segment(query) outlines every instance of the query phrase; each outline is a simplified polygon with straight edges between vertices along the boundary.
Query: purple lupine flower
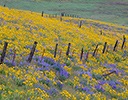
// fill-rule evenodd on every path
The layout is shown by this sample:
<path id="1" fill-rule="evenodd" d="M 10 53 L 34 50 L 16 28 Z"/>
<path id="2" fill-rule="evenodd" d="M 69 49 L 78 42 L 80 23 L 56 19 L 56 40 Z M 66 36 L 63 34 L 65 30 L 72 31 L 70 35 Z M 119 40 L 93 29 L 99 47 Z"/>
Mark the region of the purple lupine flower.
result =
<path id="1" fill-rule="evenodd" d="M 110 86 L 113 86 L 111 85 L 113 84 L 109 83 Z"/>
<path id="2" fill-rule="evenodd" d="M 112 89 L 115 89 L 116 87 L 116 85 L 112 86 Z"/>
<path id="3" fill-rule="evenodd" d="M 60 76 L 62 76 L 62 71 L 60 71 Z"/>
<path id="4" fill-rule="evenodd" d="M 118 77 L 119 74 L 119 69 L 117 69 L 115 73 Z"/>
<path id="5" fill-rule="evenodd" d="M 96 90 L 97 89 L 100 89 L 100 85 L 95 85 Z"/>
<path id="6" fill-rule="evenodd" d="M 99 25 L 99 23 L 95 23 L 95 25 Z"/>
<path id="7" fill-rule="evenodd" d="M 101 92 L 102 90 L 104 93 L 105 90 L 105 88 L 104 90 L 102 86 L 101 88 Z"/>
<path id="8" fill-rule="evenodd" d="M 46 71 L 50 71 L 50 70 L 47 66 L 45 69 Z"/>
<path id="9" fill-rule="evenodd" d="M 88 91 L 86 90 L 89 88 L 85 87 L 81 89 L 84 91 Z"/>
<path id="10" fill-rule="evenodd" d="M 57 70 L 56 75 L 59 75 L 59 71 L 58 72 Z"/>
<path id="11" fill-rule="evenodd" d="M 78 86 L 76 84 L 75 88 L 78 89 Z"/>
<path id="12" fill-rule="evenodd" d="M 62 85 L 58 80 L 57 84 L 61 90 L 62 86 L 63 88 L 63 83 Z"/>

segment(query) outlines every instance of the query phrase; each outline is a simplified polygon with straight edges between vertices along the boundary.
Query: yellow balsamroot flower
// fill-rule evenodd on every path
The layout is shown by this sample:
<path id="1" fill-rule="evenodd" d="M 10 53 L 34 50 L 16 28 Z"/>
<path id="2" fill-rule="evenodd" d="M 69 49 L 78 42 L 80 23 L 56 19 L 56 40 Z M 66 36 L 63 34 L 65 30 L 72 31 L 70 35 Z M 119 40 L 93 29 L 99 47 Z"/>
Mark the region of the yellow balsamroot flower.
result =
<path id="1" fill-rule="evenodd" d="M 2 90 L 2 86 L 0 84 L 0 90 Z"/>
<path id="2" fill-rule="evenodd" d="M 119 99 L 112 98 L 112 100 L 117 100 Z"/>
<path id="3" fill-rule="evenodd" d="M 73 94 L 72 99 L 73 100 L 77 100 L 77 99 Z"/>
<path id="4" fill-rule="evenodd" d="M 13 93 L 10 91 L 8 91 L 9 95 Z"/>
<path id="5" fill-rule="evenodd" d="M 33 85 L 33 83 L 30 83 L 29 86 L 32 87 Z"/>
<path id="6" fill-rule="evenodd" d="M 69 94 L 66 90 L 62 90 L 64 91 L 60 92 L 61 95 L 67 97 L 67 98 L 71 98 L 71 94 Z"/>

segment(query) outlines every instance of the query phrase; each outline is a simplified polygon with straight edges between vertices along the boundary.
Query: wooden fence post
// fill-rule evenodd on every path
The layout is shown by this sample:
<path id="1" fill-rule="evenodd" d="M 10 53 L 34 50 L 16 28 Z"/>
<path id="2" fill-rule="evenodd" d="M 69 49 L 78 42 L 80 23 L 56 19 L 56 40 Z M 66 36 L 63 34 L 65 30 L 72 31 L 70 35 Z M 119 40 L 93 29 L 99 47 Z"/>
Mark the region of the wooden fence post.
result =
<path id="1" fill-rule="evenodd" d="M 93 54 L 94 57 L 96 52 L 97 51 L 98 45 L 99 44 L 97 44 Z"/>
<path id="2" fill-rule="evenodd" d="M 102 75 L 105 77 L 113 73 L 117 73 L 116 72 L 115 70 L 107 74 Z"/>
<path id="3" fill-rule="evenodd" d="M 82 60 L 83 54 L 83 49 L 82 47 L 81 53 L 80 60 Z"/>
<path id="4" fill-rule="evenodd" d="M 60 17 L 60 21 L 62 21 L 62 17 Z"/>
<path id="5" fill-rule="evenodd" d="M 101 36 L 103 34 L 101 29 L 100 34 Z"/>
<path id="6" fill-rule="evenodd" d="M 12 63 L 14 63 L 15 58 L 16 54 L 16 51 L 17 47 L 16 45 L 15 49 L 13 58 Z"/>
<path id="7" fill-rule="evenodd" d="M 71 43 L 69 43 L 68 46 L 67 52 L 66 53 L 67 58 L 69 54 L 69 51 Z"/>
<path id="8" fill-rule="evenodd" d="M 9 42 L 5 42 L 4 45 L 3 52 L 2 52 L 0 64 L 2 64 L 3 63 L 6 52 L 7 47 L 8 43 Z"/>
<path id="9" fill-rule="evenodd" d="M 54 58 L 56 58 L 56 55 L 58 43 L 57 42 L 55 49 Z"/>
<path id="10" fill-rule="evenodd" d="M 59 58 L 61 57 L 62 49 L 61 47 Z"/>
<path id="11" fill-rule="evenodd" d="M 64 16 L 64 12 L 62 12 L 61 15 L 62 18 Z"/>
<path id="12" fill-rule="evenodd" d="M 104 45 L 103 52 L 101 53 L 104 53 L 107 45 L 107 43 L 106 41 Z"/>
<path id="13" fill-rule="evenodd" d="M 87 53 L 85 61 L 87 61 L 90 49 L 90 47 Z"/>
<path id="14" fill-rule="evenodd" d="M 118 44 L 118 40 L 117 40 L 114 47 L 113 51 L 115 51 Z"/>
<path id="15" fill-rule="evenodd" d="M 43 12 L 42 10 L 42 18 L 43 16 L 44 10 Z"/>
<path id="16" fill-rule="evenodd" d="M 73 48 L 73 50 L 72 57 L 73 57 L 75 50 L 75 48 Z"/>
<path id="17" fill-rule="evenodd" d="M 43 60 L 44 52 L 45 52 L 45 48 L 44 48 L 41 58 L 41 62 Z"/>
<path id="18" fill-rule="evenodd" d="M 82 20 L 81 19 L 79 28 L 81 28 L 82 24 Z"/>
<path id="19" fill-rule="evenodd" d="M 36 46 L 37 46 L 37 42 L 35 41 L 30 53 L 28 60 L 29 64 L 30 63 L 34 54 Z"/>
<path id="20" fill-rule="evenodd" d="M 124 34 L 123 36 L 123 41 L 121 49 L 123 49 L 126 39 Z"/>
<path id="21" fill-rule="evenodd" d="M 99 48 L 99 46 L 96 51 L 96 56 L 97 56 Z"/>

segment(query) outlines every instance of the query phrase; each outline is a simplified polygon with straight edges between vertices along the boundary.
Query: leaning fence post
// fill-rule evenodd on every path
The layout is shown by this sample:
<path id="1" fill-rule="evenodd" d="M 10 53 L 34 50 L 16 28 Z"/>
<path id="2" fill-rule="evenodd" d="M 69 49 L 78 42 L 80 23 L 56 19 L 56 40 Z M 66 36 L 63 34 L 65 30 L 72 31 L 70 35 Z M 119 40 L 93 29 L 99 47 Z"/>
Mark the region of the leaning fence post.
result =
<path id="1" fill-rule="evenodd" d="M 118 40 L 117 40 L 114 47 L 113 51 L 115 51 L 118 43 Z"/>
<path id="2" fill-rule="evenodd" d="M 42 18 L 43 16 L 44 10 L 43 12 L 42 10 Z"/>
<path id="3" fill-rule="evenodd" d="M 107 43 L 106 41 L 104 45 L 103 52 L 101 53 L 104 53 L 107 45 Z"/>
<path id="4" fill-rule="evenodd" d="M 101 36 L 103 34 L 101 29 L 100 34 Z"/>
<path id="5" fill-rule="evenodd" d="M 109 44 L 108 46 L 107 44 L 106 51 L 105 53 L 107 53 L 109 48 Z"/>
<path id="6" fill-rule="evenodd" d="M 69 51 L 71 43 L 69 43 L 68 46 L 67 52 L 66 53 L 67 58 L 69 54 Z"/>
<path id="7" fill-rule="evenodd" d="M 43 60 L 44 52 L 45 52 L 45 48 L 44 48 L 41 58 L 41 62 Z"/>
<path id="8" fill-rule="evenodd" d="M 61 16 L 63 17 L 64 16 L 64 12 L 60 14 L 62 15 Z"/>
<path id="9" fill-rule="evenodd" d="M 56 55 L 58 43 L 57 43 L 55 49 L 54 57 L 55 59 Z"/>
<path id="10" fill-rule="evenodd" d="M 90 47 L 87 53 L 85 61 L 87 61 L 90 49 Z"/>
<path id="11" fill-rule="evenodd" d="M 99 48 L 99 46 L 96 51 L 96 56 L 97 56 Z"/>
<path id="12" fill-rule="evenodd" d="M 82 20 L 81 19 L 79 28 L 81 28 L 82 24 Z"/>
<path id="13" fill-rule="evenodd" d="M 33 46 L 31 50 L 31 52 L 29 56 L 28 61 L 30 63 L 34 54 L 36 46 L 37 46 L 37 42 L 35 41 Z"/>
<path id="14" fill-rule="evenodd" d="M 97 51 L 98 45 L 99 44 L 97 44 L 93 54 L 94 57 L 96 52 Z"/>
<path id="15" fill-rule="evenodd" d="M 61 57 L 62 49 L 61 47 L 59 58 Z"/>
<path id="16" fill-rule="evenodd" d="M 116 72 L 115 70 L 107 74 L 101 75 L 105 77 L 113 73 L 117 73 Z"/>
<path id="17" fill-rule="evenodd" d="M 5 42 L 4 45 L 3 52 L 2 52 L 0 64 L 2 64 L 3 63 L 6 52 L 7 47 L 8 43 L 9 42 Z"/>
<path id="18" fill-rule="evenodd" d="M 73 50 L 72 57 L 73 57 L 75 50 L 75 48 L 73 48 Z"/>
<path id="19" fill-rule="evenodd" d="M 16 51 L 17 47 L 16 45 L 13 57 L 12 63 L 14 63 L 15 58 L 16 54 Z"/>
<path id="20" fill-rule="evenodd" d="M 121 49 L 123 49 L 126 39 L 124 34 L 123 36 L 123 43 Z"/>
<path id="21" fill-rule="evenodd" d="M 60 17 L 60 21 L 62 21 L 62 17 Z"/>
<path id="22" fill-rule="evenodd" d="M 83 49 L 82 47 L 81 53 L 80 60 L 82 60 L 83 54 Z"/>

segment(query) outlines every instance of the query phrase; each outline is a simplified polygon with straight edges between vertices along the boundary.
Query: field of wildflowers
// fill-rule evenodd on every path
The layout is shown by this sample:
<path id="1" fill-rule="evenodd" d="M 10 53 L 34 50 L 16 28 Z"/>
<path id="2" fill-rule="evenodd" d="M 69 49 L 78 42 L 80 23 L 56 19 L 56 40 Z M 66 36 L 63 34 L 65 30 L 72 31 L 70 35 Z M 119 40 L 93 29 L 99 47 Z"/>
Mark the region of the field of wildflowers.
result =
<path id="1" fill-rule="evenodd" d="M 3 62 L 0 66 L 0 100 L 41 100 L 45 99 L 54 100 L 90 100 L 118 100 L 128 100 L 128 49 L 127 43 L 128 35 L 128 27 L 114 25 L 114 24 L 91 20 L 89 19 L 83 19 L 67 17 L 63 17 L 61 22 L 60 20 L 60 16 L 54 18 L 54 17 L 48 18 L 46 14 L 42 17 L 40 13 L 35 12 L 12 9 L 5 7 L 0 6 L 0 53 L 1 55 L 4 46 L 4 42 L 8 42 L 5 58 Z M 37 41 L 37 46 L 32 60 L 29 64 L 27 60 L 34 42 Z M 67 58 L 66 53 L 67 49 L 70 42 L 71 44 L 68 57 Z M 17 47 L 15 60 L 12 64 L 15 47 Z M 58 43 L 56 59 L 54 55 L 56 43 Z M 123 50 L 121 48 L 123 41 L 123 35 L 126 39 Z M 107 47 L 103 54 L 103 50 L 105 42 L 107 42 Z M 99 44 L 94 56 L 93 55 L 95 49 L 97 44 Z M 115 44 L 118 39 L 117 47 L 113 50 Z M 79 29 L 79 23 L 82 19 L 82 25 Z M 83 56 L 80 60 L 81 53 L 83 47 Z M 107 75 L 109 73 L 114 72 L 113 74 Z"/>
<path id="2" fill-rule="evenodd" d="M 53 15 L 58 14 L 56 15 L 60 15 L 61 12 L 65 12 L 66 14 L 75 15 L 76 15 L 80 17 L 85 19 L 89 19 L 101 21 L 116 24 L 121 26 L 125 26 L 128 27 L 128 22 L 127 18 L 128 14 L 127 12 L 128 6 L 128 0 L 1 0 L 0 3 L 1 6 L 4 6 L 15 9 L 19 9 L 31 11 L 41 13 L 42 11 L 43 10 L 45 14 Z"/>

